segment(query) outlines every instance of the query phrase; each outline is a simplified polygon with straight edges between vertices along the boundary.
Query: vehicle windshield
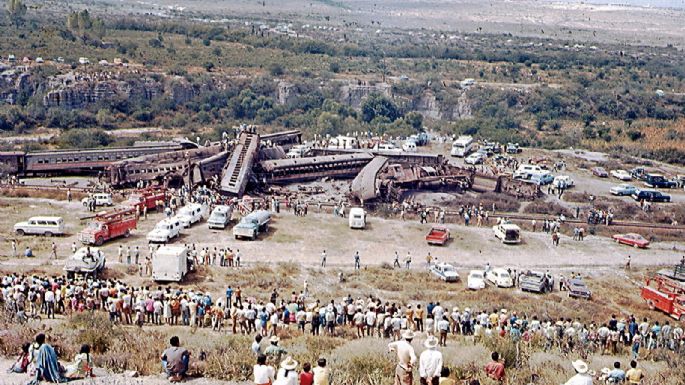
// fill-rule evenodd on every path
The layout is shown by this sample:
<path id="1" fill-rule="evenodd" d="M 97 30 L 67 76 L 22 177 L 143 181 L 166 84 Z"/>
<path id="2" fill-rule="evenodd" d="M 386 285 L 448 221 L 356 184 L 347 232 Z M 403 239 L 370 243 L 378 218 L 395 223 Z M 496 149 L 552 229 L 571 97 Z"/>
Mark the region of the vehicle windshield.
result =
<path id="1" fill-rule="evenodd" d="M 226 216 L 225 213 L 221 212 L 215 212 L 212 216 L 216 218 L 224 218 Z"/>
<path id="2" fill-rule="evenodd" d="M 509 240 L 514 240 L 518 239 L 518 235 L 519 235 L 518 231 L 514 230 L 507 230 L 506 233 L 506 238 Z"/>
<path id="3" fill-rule="evenodd" d="M 506 272 L 502 272 L 498 275 L 500 275 L 500 278 L 507 279 L 505 278 L 510 278 L 509 274 Z"/>
<path id="4" fill-rule="evenodd" d="M 178 213 L 179 216 L 187 215 L 190 216 L 192 212 L 192 211 L 190 208 L 184 207 L 180 209 Z"/>
<path id="5" fill-rule="evenodd" d="M 445 266 L 444 268 L 443 266 L 443 271 L 448 272 L 453 272 L 456 270 L 453 267 L 449 266 Z"/>
<path id="6" fill-rule="evenodd" d="M 101 228 L 102 224 L 98 222 L 90 222 L 87 228 L 91 230 L 98 230 Z"/>
<path id="7" fill-rule="evenodd" d="M 475 273 L 470 276 L 473 278 L 482 279 L 483 277 L 481 273 Z"/>
<path id="8" fill-rule="evenodd" d="M 166 224 L 162 223 L 158 223 L 155 227 L 156 230 L 165 230 L 169 228 L 170 227 Z"/>

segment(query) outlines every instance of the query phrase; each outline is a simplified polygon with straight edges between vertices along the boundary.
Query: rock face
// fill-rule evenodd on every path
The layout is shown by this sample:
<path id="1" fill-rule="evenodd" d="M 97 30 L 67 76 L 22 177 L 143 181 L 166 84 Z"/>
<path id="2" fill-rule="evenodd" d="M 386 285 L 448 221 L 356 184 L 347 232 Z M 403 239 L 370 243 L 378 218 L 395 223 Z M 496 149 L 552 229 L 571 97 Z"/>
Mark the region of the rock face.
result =
<path id="1" fill-rule="evenodd" d="M 287 82 L 281 81 L 278 85 L 277 94 L 277 98 L 278 104 L 288 106 L 294 104 L 298 96 L 298 92 L 297 88 L 294 84 Z"/>
<path id="2" fill-rule="evenodd" d="M 145 78 L 140 80 L 102 80 L 82 79 L 63 82 L 56 87 L 46 92 L 43 101 L 44 106 L 50 108 L 56 107 L 68 109 L 82 108 L 100 101 L 117 97 L 125 99 L 138 99 L 151 100 L 161 96 L 164 92 L 164 88 L 162 84 L 152 79 Z"/>
<path id="3" fill-rule="evenodd" d="M 456 103 L 451 103 L 438 100 L 431 90 L 426 90 L 419 98 L 414 101 L 413 106 L 413 110 L 420 113 L 425 117 L 438 120 L 445 120 L 450 121 L 469 118 L 472 116 L 471 106 L 465 90 L 458 97 Z"/>
<path id="4" fill-rule="evenodd" d="M 386 83 L 379 83 L 374 85 L 360 84 L 343 86 L 340 88 L 341 92 L 339 97 L 340 101 L 355 109 L 360 109 L 363 99 L 374 93 L 380 94 L 390 98 L 392 97 L 392 89 L 390 85 Z"/>

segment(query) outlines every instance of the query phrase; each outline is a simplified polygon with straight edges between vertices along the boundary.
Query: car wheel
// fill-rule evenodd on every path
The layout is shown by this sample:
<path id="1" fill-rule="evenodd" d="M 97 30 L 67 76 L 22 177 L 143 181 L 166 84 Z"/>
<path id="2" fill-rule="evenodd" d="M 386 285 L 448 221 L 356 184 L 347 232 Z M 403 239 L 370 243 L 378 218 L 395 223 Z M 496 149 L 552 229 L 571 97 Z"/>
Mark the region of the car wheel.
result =
<path id="1" fill-rule="evenodd" d="M 95 242 L 97 246 L 101 246 L 104 242 L 104 241 L 103 237 L 98 237 Z"/>
<path id="2" fill-rule="evenodd" d="M 633 245 L 634 248 L 638 248 L 638 244 L 636 243 L 634 244 Z"/>
<path id="3" fill-rule="evenodd" d="M 679 317 L 679 321 L 681 322 L 685 322 L 685 314 L 683 314 Z"/>
<path id="4" fill-rule="evenodd" d="M 44 236 L 48 237 L 52 237 L 53 236 L 52 232 L 46 232 L 45 231 Z"/>
<path id="5" fill-rule="evenodd" d="M 655 310 L 655 304 L 653 300 L 648 300 L 647 303 L 648 308 L 651 310 Z"/>
<path id="6" fill-rule="evenodd" d="M 124 232 L 124 237 L 127 238 L 130 236 L 130 230 L 126 230 L 125 234 Z"/>
<path id="7" fill-rule="evenodd" d="M 20 236 L 21 236 L 25 235 L 25 231 L 21 229 L 17 229 L 19 230 L 16 230 L 16 234 Z"/>

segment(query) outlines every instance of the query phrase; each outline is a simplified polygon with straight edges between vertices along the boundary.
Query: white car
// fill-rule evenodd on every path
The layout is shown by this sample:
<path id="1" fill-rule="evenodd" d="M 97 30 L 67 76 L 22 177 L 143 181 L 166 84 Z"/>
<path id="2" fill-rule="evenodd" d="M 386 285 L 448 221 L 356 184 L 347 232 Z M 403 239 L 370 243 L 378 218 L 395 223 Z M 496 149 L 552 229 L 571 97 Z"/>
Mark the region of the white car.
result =
<path id="1" fill-rule="evenodd" d="M 485 282 L 484 272 L 481 270 L 473 270 L 469 272 L 467 280 L 467 289 L 472 290 L 479 290 L 484 289 L 486 285 Z"/>
<path id="2" fill-rule="evenodd" d="M 466 157 L 464 161 L 465 163 L 474 165 L 483 163 L 485 159 L 485 155 L 481 153 L 477 152 L 475 152 Z"/>
<path id="3" fill-rule="evenodd" d="M 181 224 L 184 228 L 188 228 L 194 224 L 201 221 L 205 214 L 206 210 L 206 206 L 196 203 L 190 203 L 180 209 L 179 210 L 175 217 Z"/>
<path id="4" fill-rule="evenodd" d="M 436 264 L 431 267 L 431 272 L 437 277 L 442 280 L 446 282 L 455 282 L 459 280 L 459 275 L 455 267 L 445 262 Z"/>
<path id="5" fill-rule="evenodd" d="M 507 244 L 517 244 L 521 242 L 520 233 L 521 232 L 520 227 L 514 224 L 504 222 L 493 227 L 493 231 L 496 238 L 500 239 L 502 243 Z"/>
<path id="6" fill-rule="evenodd" d="M 41 216 L 39 217 L 32 217 L 25 221 L 16 223 L 13 228 L 15 233 L 20 236 L 27 234 L 43 235 L 49 237 L 55 235 L 64 235 L 64 221 L 62 217 L 55 217 Z"/>
<path id="7" fill-rule="evenodd" d="M 573 179 L 569 176 L 564 175 L 560 175 L 555 177 L 552 183 L 553 187 L 558 188 L 565 188 L 563 189 L 574 187 L 575 183 Z"/>
<path id="8" fill-rule="evenodd" d="M 521 164 L 514 173 L 513 176 L 514 179 L 530 179 L 533 174 L 539 174 L 545 172 L 540 166 L 527 164 Z"/>
<path id="9" fill-rule="evenodd" d="M 174 218 L 169 219 L 165 219 L 159 222 L 152 231 L 149 232 L 146 237 L 149 242 L 165 243 L 176 237 L 180 236 L 181 222 Z"/>
<path id="10" fill-rule="evenodd" d="M 632 176 L 629 172 L 625 170 L 620 169 L 618 170 L 613 170 L 610 172 L 611 176 L 618 179 L 622 181 L 628 181 L 632 180 Z"/>
<path id="11" fill-rule="evenodd" d="M 88 197 L 83 198 L 81 201 L 84 206 L 88 206 L 88 201 L 92 199 L 95 201 L 95 206 L 112 206 L 113 204 L 112 198 L 111 194 L 107 193 L 95 193 Z"/>
<path id="12" fill-rule="evenodd" d="M 486 280 L 490 282 L 494 285 L 498 287 L 507 288 L 513 287 L 513 281 L 510 275 L 506 269 L 500 268 L 494 268 L 486 271 L 485 276 Z"/>

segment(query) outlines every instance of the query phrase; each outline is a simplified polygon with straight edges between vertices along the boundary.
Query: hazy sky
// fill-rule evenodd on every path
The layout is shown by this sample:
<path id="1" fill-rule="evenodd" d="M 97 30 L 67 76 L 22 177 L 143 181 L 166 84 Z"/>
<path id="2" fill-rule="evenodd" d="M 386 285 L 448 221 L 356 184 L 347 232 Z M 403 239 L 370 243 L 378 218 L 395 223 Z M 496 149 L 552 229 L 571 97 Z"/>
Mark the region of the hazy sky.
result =
<path id="1" fill-rule="evenodd" d="M 589 3 L 608 4 L 625 4 L 642 6 L 663 7 L 681 8 L 685 8 L 685 0 L 612 0 L 567 0 L 565 1 L 578 3 L 581 2 Z"/>

